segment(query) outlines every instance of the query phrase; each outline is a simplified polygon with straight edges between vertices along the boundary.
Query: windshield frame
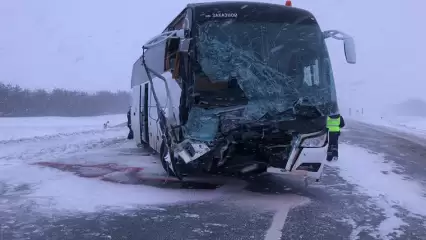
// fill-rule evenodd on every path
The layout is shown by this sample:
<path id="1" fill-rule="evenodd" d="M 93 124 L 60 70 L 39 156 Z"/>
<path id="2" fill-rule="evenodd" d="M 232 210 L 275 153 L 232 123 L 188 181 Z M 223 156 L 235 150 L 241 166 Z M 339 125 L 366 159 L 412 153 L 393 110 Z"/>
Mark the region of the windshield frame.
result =
<path id="1" fill-rule="evenodd" d="M 295 8 L 291 8 L 280 6 L 272 8 L 270 4 L 261 4 L 260 10 L 258 2 L 254 6 L 241 9 L 241 5 L 245 5 L 235 3 L 230 9 L 227 4 L 217 8 L 206 8 L 194 11 L 193 18 L 193 22 L 191 30 L 191 36 L 195 41 L 192 42 L 192 54 L 193 58 L 191 59 L 196 67 L 192 69 L 196 73 L 197 68 L 202 66 L 198 63 L 199 57 L 199 46 L 197 42 L 199 38 L 199 34 L 200 28 L 203 24 L 214 21 L 222 22 L 230 20 L 237 23 L 247 23 L 260 22 L 289 24 L 293 23 L 295 24 L 300 23 L 304 25 L 311 25 L 319 30 L 317 31 L 322 35 L 320 27 L 315 18 L 310 12 Z M 322 102 L 326 102 L 326 104 L 317 106 L 325 112 L 324 114 L 338 113 L 337 99 L 332 68 L 327 46 L 322 36 L 318 43 L 321 45 L 318 64 L 318 67 L 321 72 L 320 77 L 321 84 L 325 84 L 327 88 L 331 88 Z M 212 18 L 211 14 L 218 11 L 219 12 L 228 13 L 228 17 Z M 248 12 L 253 13 L 254 8 L 256 10 L 255 14 L 247 15 Z M 233 12 L 237 14 L 232 17 Z M 193 83 L 195 83 L 195 76 L 193 75 L 194 79 Z M 265 8 L 265 12 L 261 10 Z M 210 17 L 206 17 L 206 15 L 210 15 Z"/>

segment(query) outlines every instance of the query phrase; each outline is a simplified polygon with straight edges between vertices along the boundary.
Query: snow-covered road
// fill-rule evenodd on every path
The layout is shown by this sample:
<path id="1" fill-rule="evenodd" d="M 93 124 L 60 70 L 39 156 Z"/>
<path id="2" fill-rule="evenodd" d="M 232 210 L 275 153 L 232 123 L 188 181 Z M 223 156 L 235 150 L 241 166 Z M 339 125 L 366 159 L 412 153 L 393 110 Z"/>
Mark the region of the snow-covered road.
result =
<path id="1" fill-rule="evenodd" d="M 252 182 L 231 181 L 227 179 L 216 180 L 212 185 L 190 183 L 184 187 L 171 183 L 141 181 L 141 176 L 164 176 L 157 158 L 149 152 L 135 148 L 134 143 L 125 139 L 127 132 L 126 127 L 116 127 L 104 130 L 101 125 L 107 118 L 89 119 L 76 121 L 53 124 L 57 129 L 68 129 L 64 134 L 57 134 L 58 130 L 40 131 L 20 135 L 10 122 L 4 123 L 0 117 L 0 129 L 14 129 L 14 137 L 7 138 L 6 134 L 0 135 L 0 239 L 14 240 L 19 239 L 197 239 L 408 239 L 426 239 L 426 196 L 426 150 L 425 145 L 386 130 L 350 121 L 342 136 L 341 159 L 328 165 L 322 182 L 305 189 L 301 181 L 289 178 L 265 177 Z M 116 126 L 123 119 L 116 116 Z"/>

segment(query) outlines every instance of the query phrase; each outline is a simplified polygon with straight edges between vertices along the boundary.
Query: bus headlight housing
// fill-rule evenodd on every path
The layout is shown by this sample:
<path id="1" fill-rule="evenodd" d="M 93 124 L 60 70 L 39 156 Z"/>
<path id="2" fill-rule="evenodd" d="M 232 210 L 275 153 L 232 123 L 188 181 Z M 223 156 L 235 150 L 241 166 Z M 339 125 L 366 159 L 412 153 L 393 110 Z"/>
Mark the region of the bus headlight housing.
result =
<path id="1" fill-rule="evenodd" d="M 323 134 L 322 135 L 305 138 L 302 142 L 300 146 L 306 148 L 320 148 L 324 147 L 327 143 L 327 133 Z"/>

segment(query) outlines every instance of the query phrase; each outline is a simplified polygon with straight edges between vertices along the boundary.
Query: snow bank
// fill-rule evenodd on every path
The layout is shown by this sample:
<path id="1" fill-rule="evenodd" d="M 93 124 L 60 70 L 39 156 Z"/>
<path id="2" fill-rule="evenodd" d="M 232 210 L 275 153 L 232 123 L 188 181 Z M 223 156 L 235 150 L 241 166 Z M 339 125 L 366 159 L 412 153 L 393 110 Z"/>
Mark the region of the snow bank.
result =
<path id="1" fill-rule="evenodd" d="M 339 169 L 339 175 L 349 182 L 358 186 L 358 189 L 361 194 L 366 194 L 371 197 L 373 202 L 382 209 L 386 217 L 379 227 L 379 231 L 380 239 L 387 239 L 387 235 L 394 232 L 398 234 L 398 230 L 401 226 L 407 224 L 397 215 L 398 211 L 397 207 L 401 207 L 416 215 L 426 216 L 426 198 L 424 197 L 425 189 L 418 183 L 411 180 L 405 176 L 394 172 L 400 167 L 392 162 L 386 161 L 382 155 L 372 153 L 362 148 L 345 144 L 341 144 L 339 161 L 330 163 L 329 165 Z"/>
<path id="2" fill-rule="evenodd" d="M 394 129 L 395 130 L 402 131 L 408 133 L 417 135 L 426 138 L 426 117 L 397 116 L 391 116 L 369 115 L 355 115 L 351 116 L 343 116 L 346 118 L 355 120 L 363 122 L 374 125 L 382 126 Z"/>
<path id="3" fill-rule="evenodd" d="M 0 118 L 0 141 L 16 140 L 37 137 L 48 136 L 58 134 L 67 134 L 77 132 L 96 130 L 102 130 L 105 122 L 109 121 L 111 127 L 127 121 L 126 114 L 118 114 L 116 115 L 108 115 L 93 117 L 36 117 L 14 118 Z"/>
<path id="4" fill-rule="evenodd" d="M 402 128 L 419 132 L 420 133 L 426 134 L 426 118 L 424 117 L 396 117 L 388 120 L 389 122 L 399 128 L 403 127 Z"/>

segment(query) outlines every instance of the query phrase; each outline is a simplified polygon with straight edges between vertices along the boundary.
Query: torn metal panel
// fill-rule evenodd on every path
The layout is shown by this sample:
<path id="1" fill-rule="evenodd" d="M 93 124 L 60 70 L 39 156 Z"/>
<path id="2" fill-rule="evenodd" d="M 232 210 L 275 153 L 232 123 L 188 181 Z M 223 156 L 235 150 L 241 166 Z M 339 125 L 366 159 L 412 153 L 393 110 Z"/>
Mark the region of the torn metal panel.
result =
<path id="1" fill-rule="evenodd" d="M 178 156 L 186 163 L 188 163 L 195 160 L 199 158 L 211 150 L 210 149 L 206 144 L 200 142 L 196 142 L 196 143 L 189 140 L 187 140 L 179 144 L 177 151 L 176 149 Z"/>

